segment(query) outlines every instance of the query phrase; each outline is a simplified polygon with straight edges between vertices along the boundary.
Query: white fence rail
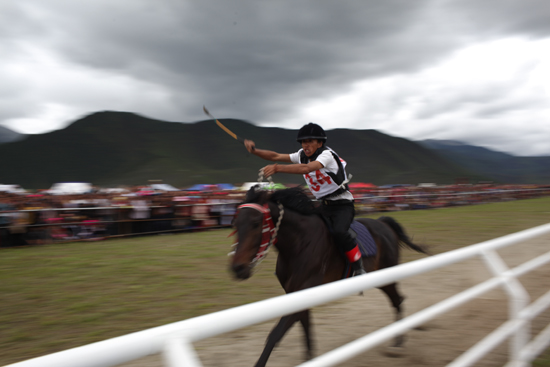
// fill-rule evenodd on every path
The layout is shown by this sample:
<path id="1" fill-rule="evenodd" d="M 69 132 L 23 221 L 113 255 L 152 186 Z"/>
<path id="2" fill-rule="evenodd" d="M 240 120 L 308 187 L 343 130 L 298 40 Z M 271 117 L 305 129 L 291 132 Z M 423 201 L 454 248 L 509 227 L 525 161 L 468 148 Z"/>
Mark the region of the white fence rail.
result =
<path id="1" fill-rule="evenodd" d="M 230 309 L 126 335 L 13 364 L 5 367 L 101 367 L 112 366 L 153 354 L 162 353 L 168 366 L 201 367 L 201 363 L 191 343 L 343 298 L 367 289 L 374 288 L 396 281 L 433 270 L 477 256 L 482 257 L 495 276 L 490 279 L 412 315 L 300 365 L 306 367 L 332 366 L 350 359 L 367 350 L 428 321 L 499 286 L 503 286 L 509 297 L 509 320 L 452 362 L 449 367 L 470 366 L 506 339 L 510 337 L 510 359 L 507 367 L 529 366 L 531 361 L 550 345 L 550 324 L 532 340 L 530 334 L 530 321 L 550 306 L 550 291 L 529 305 L 529 296 L 518 280 L 519 276 L 550 262 L 550 251 L 510 270 L 496 252 L 497 249 L 523 242 L 535 237 L 550 233 L 550 223 L 474 245 L 356 277 Z"/>

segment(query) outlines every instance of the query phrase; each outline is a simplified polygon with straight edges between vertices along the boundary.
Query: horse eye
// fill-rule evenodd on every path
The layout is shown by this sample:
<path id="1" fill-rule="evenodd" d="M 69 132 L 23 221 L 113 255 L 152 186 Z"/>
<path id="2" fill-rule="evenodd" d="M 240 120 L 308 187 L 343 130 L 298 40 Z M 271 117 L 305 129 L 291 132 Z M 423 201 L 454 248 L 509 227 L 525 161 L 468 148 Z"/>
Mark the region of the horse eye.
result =
<path id="1" fill-rule="evenodd" d="M 261 224 L 261 222 L 259 221 L 252 221 L 251 224 L 253 228 L 258 228 Z"/>

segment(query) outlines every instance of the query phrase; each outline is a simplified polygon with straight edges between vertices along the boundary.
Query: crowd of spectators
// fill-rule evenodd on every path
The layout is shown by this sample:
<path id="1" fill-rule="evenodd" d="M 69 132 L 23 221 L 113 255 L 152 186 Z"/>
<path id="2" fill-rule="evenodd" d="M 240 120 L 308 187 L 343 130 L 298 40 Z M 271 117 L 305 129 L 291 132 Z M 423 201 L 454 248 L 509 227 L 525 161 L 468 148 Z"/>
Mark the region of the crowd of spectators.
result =
<path id="1" fill-rule="evenodd" d="M 108 238 L 159 233 L 166 233 L 226 227 L 230 225 L 238 203 L 242 200 L 242 193 L 232 192 L 210 192 L 190 195 L 185 192 L 151 192 L 146 195 L 136 195 L 132 192 L 124 194 L 93 193 L 74 195 L 58 195 L 36 194 L 27 195 L 0 193 L 0 247 L 80 240 L 94 241 Z"/>
<path id="2" fill-rule="evenodd" d="M 524 199 L 550 195 L 550 185 L 508 185 L 479 184 L 475 185 L 448 185 L 444 186 L 430 185 L 413 186 L 409 185 L 397 185 L 385 187 L 355 190 L 356 208 L 359 213 L 394 211 L 436 208 L 465 205 L 470 205 L 501 201 Z"/>
<path id="3" fill-rule="evenodd" d="M 123 192 L 98 192 L 76 195 L 52 195 L 40 193 L 25 194 L 0 192 L 0 247 L 73 241 L 95 241 L 107 238 L 164 233 L 171 233 L 229 227 L 238 205 L 244 199 L 245 191 L 229 190 L 197 192 L 177 191 L 145 191 L 140 188 Z M 358 214 L 403 210 L 425 209 L 529 198 L 550 195 L 550 185 L 514 185 L 462 185 L 444 186 L 426 185 L 422 186 L 400 185 L 377 187 L 352 187 Z"/>

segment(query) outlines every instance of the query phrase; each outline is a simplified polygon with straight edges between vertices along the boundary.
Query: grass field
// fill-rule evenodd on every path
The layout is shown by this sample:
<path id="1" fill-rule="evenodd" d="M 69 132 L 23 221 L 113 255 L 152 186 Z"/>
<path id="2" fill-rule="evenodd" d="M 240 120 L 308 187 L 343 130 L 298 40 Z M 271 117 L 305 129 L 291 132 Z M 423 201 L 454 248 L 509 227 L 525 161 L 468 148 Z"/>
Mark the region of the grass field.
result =
<path id="1" fill-rule="evenodd" d="M 163 235 L 98 242 L 82 242 L 19 248 L 9 248 L 0 250 L 0 365 L 6 364 L 129 333 L 279 295 L 283 293 L 273 274 L 276 257 L 275 251 L 269 255 L 252 278 L 244 282 L 235 282 L 227 270 L 228 260 L 226 255 L 232 242 L 228 229 L 172 235 Z M 398 220 L 417 243 L 426 243 L 434 254 L 444 252 L 550 222 L 550 197 L 481 205 L 431 210 L 386 213 Z M 405 262 L 418 259 L 421 255 L 405 250 L 402 257 Z M 548 354 L 537 362 L 539 366 L 550 366 Z"/>

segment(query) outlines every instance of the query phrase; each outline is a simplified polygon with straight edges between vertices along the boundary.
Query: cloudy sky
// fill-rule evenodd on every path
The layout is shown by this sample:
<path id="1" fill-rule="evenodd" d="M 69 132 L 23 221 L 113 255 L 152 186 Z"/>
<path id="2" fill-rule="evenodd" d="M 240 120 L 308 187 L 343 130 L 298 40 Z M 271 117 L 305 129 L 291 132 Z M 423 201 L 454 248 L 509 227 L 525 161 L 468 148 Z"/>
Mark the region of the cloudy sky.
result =
<path id="1" fill-rule="evenodd" d="M 204 104 L 216 118 L 239 118 L 258 125 L 297 129 L 311 120 L 326 128 L 376 129 L 388 134 L 413 140 L 432 139 L 452 139 L 524 156 L 550 155 L 550 4 L 547 0 L 340 0 L 336 1 L 220 0 L 93 0 L 0 0 L 0 125 L 25 133 L 42 133 L 62 128 L 83 115 L 102 110 L 132 111 L 154 118 L 172 121 L 191 122 L 207 119 L 201 110 Z"/>

